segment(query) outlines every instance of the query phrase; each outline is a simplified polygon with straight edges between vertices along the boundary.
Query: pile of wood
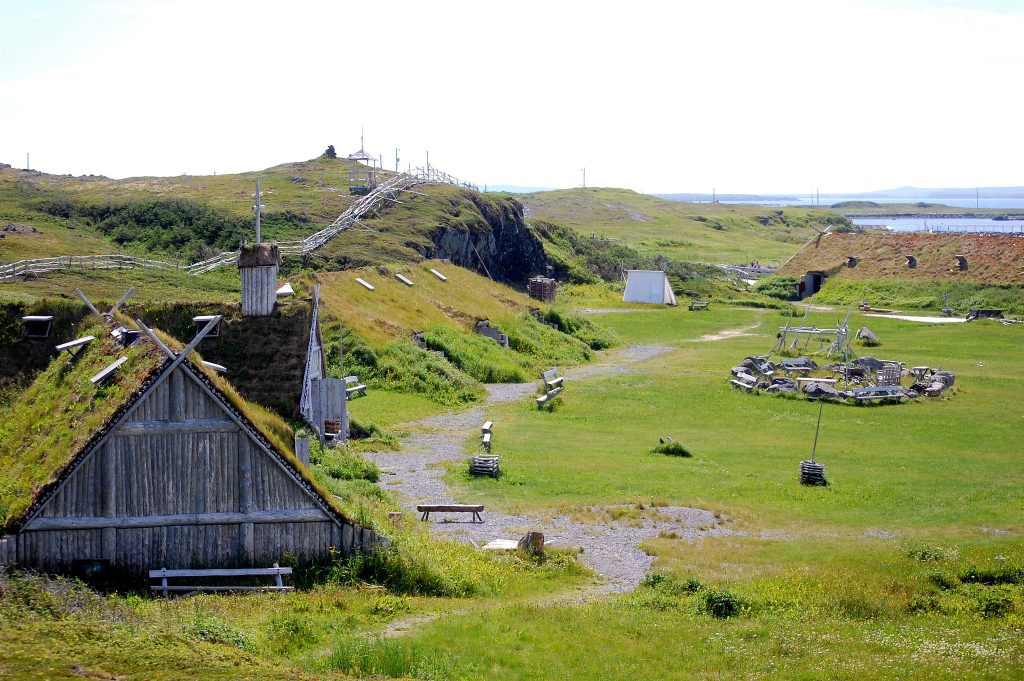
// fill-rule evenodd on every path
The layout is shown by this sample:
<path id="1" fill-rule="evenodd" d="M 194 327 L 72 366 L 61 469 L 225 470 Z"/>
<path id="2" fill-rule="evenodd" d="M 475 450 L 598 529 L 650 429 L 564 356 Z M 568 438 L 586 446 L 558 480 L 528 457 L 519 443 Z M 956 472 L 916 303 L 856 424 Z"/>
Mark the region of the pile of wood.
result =
<path id="1" fill-rule="evenodd" d="M 543 302 L 554 302 L 557 290 L 557 284 L 555 279 L 541 276 L 530 278 L 528 285 L 528 290 L 530 297 Z"/>
<path id="2" fill-rule="evenodd" d="M 825 476 L 825 465 L 811 461 L 804 460 L 800 462 L 800 482 L 804 485 L 828 485 Z"/>
<path id="3" fill-rule="evenodd" d="M 495 455 L 489 455 L 481 456 L 472 456 L 470 467 L 470 473 L 475 476 L 485 476 L 496 477 L 500 476 L 499 456 Z"/>

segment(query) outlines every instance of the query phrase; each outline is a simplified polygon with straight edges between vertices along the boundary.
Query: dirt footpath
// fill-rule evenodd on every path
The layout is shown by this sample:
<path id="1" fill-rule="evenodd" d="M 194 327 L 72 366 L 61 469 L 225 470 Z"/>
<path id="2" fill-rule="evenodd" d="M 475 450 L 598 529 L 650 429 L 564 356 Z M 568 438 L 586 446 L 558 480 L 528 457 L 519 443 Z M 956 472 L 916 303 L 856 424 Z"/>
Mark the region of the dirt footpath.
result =
<path id="1" fill-rule="evenodd" d="M 653 559 L 637 547 L 640 543 L 663 532 L 671 532 L 680 538 L 691 539 L 704 535 L 730 534 L 708 510 L 680 507 L 660 507 L 646 510 L 640 517 L 622 522 L 579 522 L 567 516 L 509 515 L 487 510 L 483 512 L 484 523 L 471 523 L 465 514 L 450 516 L 451 522 L 445 522 L 443 513 L 434 515 L 429 522 L 433 533 L 482 545 L 494 539 L 518 539 L 528 530 L 542 531 L 548 543 L 558 547 L 582 547 L 581 561 L 607 579 L 604 592 L 622 592 L 634 589 L 649 569 Z M 370 453 L 365 456 L 381 467 L 383 487 L 400 493 L 405 507 L 414 511 L 417 503 L 458 503 L 442 478 L 450 461 L 465 462 L 471 454 L 463 450 L 464 441 L 478 431 L 485 419 L 486 405 L 531 398 L 536 392 L 536 383 L 487 385 L 488 395 L 485 405 L 458 412 L 444 414 L 399 426 L 414 433 L 402 441 L 403 451 Z M 619 351 L 604 354 L 594 363 L 565 371 L 566 381 L 581 381 L 598 374 L 631 372 L 630 365 L 676 349 L 671 347 L 634 345 Z M 612 507 L 593 507 L 586 515 L 597 518 L 607 517 Z"/>

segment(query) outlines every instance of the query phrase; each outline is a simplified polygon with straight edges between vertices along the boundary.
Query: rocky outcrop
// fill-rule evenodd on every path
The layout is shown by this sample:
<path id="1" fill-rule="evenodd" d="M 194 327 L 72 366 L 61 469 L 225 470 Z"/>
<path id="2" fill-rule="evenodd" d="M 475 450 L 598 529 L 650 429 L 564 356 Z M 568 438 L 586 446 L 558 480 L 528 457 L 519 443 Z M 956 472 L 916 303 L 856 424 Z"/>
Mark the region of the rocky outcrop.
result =
<path id="1" fill-rule="evenodd" d="M 434 246 L 425 256 L 432 258 L 447 259 L 458 265 L 488 273 L 495 280 L 510 283 L 524 283 L 532 275 L 545 273 L 548 261 L 540 240 L 524 221 L 523 206 L 513 198 L 492 199 L 475 192 L 466 191 L 459 197 L 464 205 L 456 216 L 463 219 L 439 226 L 431 236 Z"/>

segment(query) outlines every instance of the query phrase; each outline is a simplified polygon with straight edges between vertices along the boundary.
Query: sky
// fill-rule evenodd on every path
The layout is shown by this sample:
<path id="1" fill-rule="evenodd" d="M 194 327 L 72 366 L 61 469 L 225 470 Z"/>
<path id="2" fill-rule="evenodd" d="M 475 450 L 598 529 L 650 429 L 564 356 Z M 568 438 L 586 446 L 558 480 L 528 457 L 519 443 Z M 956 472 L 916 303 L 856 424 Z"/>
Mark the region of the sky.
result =
<path id="1" fill-rule="evenodd" d="M 518 185 L 560 188 L 586 185 L 628 188 L 644 192 L 791 193 L 865 191 L 908 185 L 934 187 L 1024 185 L 1024 0 L 759 0 L 588 2 L 560 0 L 390 2 L 179 0 L 0 0 L 0 162 L 25 167 L 56 173 L 126 176 L 231 173 L 313 158 L 332 143 L 341 155 L 357 150 L 364 129 L 366 149 L 394 169 L 397 147 L 401 168 L 425 162 L 478 185 Z"/>

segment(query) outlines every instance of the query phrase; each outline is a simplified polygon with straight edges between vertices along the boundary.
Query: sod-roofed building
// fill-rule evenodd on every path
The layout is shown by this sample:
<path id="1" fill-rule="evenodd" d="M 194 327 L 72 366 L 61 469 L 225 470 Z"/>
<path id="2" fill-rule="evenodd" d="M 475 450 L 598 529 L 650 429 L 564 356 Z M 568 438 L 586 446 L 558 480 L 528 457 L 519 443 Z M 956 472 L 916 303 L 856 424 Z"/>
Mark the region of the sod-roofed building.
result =
<path id="1" fill-rule="evenodd" d="M 267 566 L 289 553 L 302 560 L 326 556 L 332 547 L 346 555 L 386 540 L 348 520 L 329 493 L 321 488 L 294 454 L 292 430 L 277 416 L 240 398 L 227 382 L 197 361 L 178 356 L 145 337 L 126 349 L 105 328 L 98 326 L 84 333 L 97 337 L 74 357 L 67 352 L 53 361 L 9 413 L 0 434 L 0 561 L 47 571 L 73 572 L 82 561 L 104 561 L 107 565 L 133 574 L 156 568 Z M 91 380 L 122 357 L 127 358 L 104 380 Z"/>

